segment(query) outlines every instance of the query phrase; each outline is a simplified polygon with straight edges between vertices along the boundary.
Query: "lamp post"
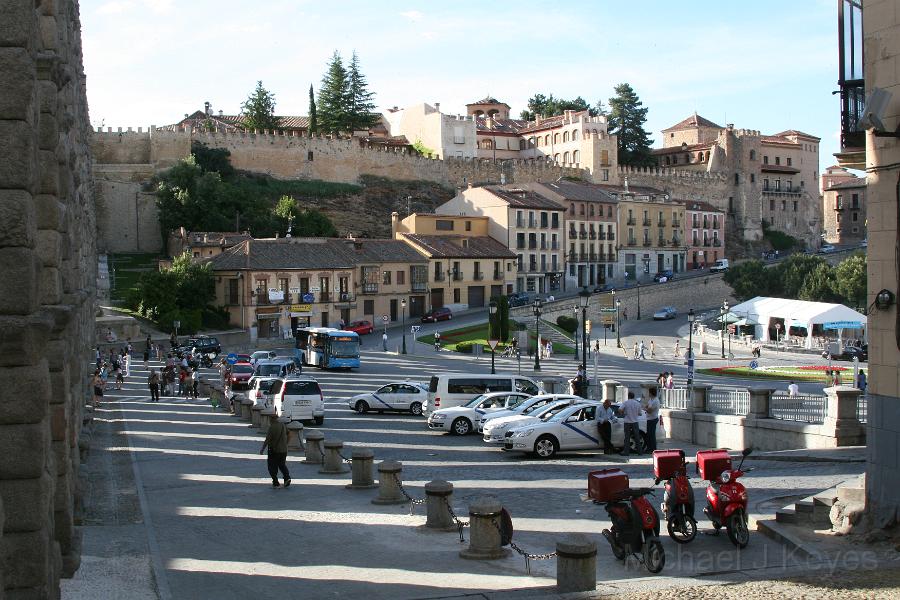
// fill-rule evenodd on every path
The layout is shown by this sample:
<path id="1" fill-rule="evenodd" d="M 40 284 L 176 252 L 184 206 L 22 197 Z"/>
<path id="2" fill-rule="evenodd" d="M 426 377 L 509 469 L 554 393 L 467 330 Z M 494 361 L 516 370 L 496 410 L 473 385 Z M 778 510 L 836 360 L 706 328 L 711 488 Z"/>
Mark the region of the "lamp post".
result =
<path id="1" fill-rule="evenodd" d="M 407 302 L 405 298 L 401 299 L 402 317 L 402 354 L 407 354 L 406 338 L 405 329 L 405 314 Z"/>
<path id="2" fill-rule="evenodd" d="M 617 348 L 621 348 L 620 325 L 619 313 L 620 313 L 621 302 L 620 298 L 615 300 L 616 312 L 616 334 Z"/>
<path id="3" fill-rule="evenodd" d="M 579 348 L 577 330 L 574 336 L 575 342 L 575 353 L 574 355 L 576 363 L 579 359 Z M 578 317 L 578 305 L 574 306 L 573 305 L 573 309 L 574 317 L 577 323 Z"/>
<path id="4" fill-rule="evenodd" d="M 639 320 L 641 319 L 640 296 L 640 291 L 641 287 L 640 282 L 638 279 L 637 286 L 637 314 L 636 319 Z"/>
<path id="5" fill-rule="evenodd" d="M 726 358 L 725 351 L 725 340 L 726 318 L 728 313 L 729 307 L 727 300 L 723 302 L 721 310 L 722 321 L 721 336 L 721 358 L 724 359 Z"/>
<path id="6" fill-rule="evenodd" d="M 591 293 L 585 286 L 579 294 L 579 299 L 582 315 L 582 371 L 585 375 L 585 382 L 586 380 L 586 369 L 587 347 L 587 326 L 586 313 L 589 302 L 590 301 Z M 586 390 L 582 390 L 584 393 L 583 397 L 586 397 Z"/>
<path id="7" fill-rule="evenodd" d="M 494 320 L 498 309 L 497 302 L 492 300 L 489 304 L 489 338 L 492 342 L 494 339 L 493 332 Z M 491 346 L 491 374 L 495 374 L 495 346 Z"/>
<path id="8" fill-rule="evenodd" d="M 535 315 L 536 323 L 536 344 L 535 355 L 534 372 L 540 372 L 540 362 L 539 358 L 540 354 L 540 317 L 542 313 L 542 302 L 540 299 L 536 299 L 533 304 L 533 314 Z"/>
<path id="9" fill-rule="evenodd" d="M 689 332 L 689 344 L 687 352 L 687 359 L 690 361 L 693 357 L 692 336 L 693 328 L 695 320 L 695 314 L 693 308 L 690 308 L 688 312 Z M 692 384 L 692 377 L 689 377 L 687 382 L 690 387 Z"/>

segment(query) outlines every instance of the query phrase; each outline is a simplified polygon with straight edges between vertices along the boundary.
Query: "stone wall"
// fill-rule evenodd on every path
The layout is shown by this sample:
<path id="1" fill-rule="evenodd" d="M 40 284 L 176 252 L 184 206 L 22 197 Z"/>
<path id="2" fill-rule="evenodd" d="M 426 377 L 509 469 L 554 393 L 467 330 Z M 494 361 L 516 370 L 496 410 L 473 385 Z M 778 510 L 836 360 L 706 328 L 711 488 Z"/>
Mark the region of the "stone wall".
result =
<path id="1" fill-rule="evenodd" d="M 82 60 L 78 3 L 74 0 L 3 0 L 0 8 L 0 190 L 0 281 L 0 346 L 0 402 L 0 530 L 0 587 L 8 598 L 53 598 L 59 596 L 59 576 L 70 576 L 80 564 L 80 535 L 74 524 L 79 435 L 88 388 L 84 370 L 93 333 L 93 305 L 97 265 L 93 193 L 88 142 L 90 133 Z"/>

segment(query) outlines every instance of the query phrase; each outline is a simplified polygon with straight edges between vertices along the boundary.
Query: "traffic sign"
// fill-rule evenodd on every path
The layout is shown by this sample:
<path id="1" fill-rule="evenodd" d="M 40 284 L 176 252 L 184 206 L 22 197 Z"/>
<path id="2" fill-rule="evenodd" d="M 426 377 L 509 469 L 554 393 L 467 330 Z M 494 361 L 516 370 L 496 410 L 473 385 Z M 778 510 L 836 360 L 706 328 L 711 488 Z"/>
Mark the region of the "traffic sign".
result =
<path id="1" fill-rule="evenodd" d="M 226 360 L 227 363 L 232 365 L 236 363 L 238 359 L 238 358 L 237 354 L 233 353 L 231 353 L 227 355 Z"/>
<path id="2" fill-rule="evenodd" d="M 757 369 L 759 365 L 757 361 L 755 360 L 754 360 L 749 363 L 750 370 L 751 369 Z"/>
<path id="3" fill-rule="evenodd" d="M 382 315 L 382 321 L 385 323 L 389 322 L 389 320 L 390 320 L 388 315 Z"/>
<path id="4" fill-rule="evenodd" d="M 693 380 L 695 374 L 694 363 L 694 358 L 689 358 L 687 362 L 688 367 L 687 368 L 687 377 L 689 380 Z"/>
<path id="5" fill-rule="evenodd" d="M 489 339 L 487 341 L 492 351 L 494 351 L 499 343 L 499 339 Z"/>
<path id="6" fill-rule="evenodd" d="M 418 325 L 414 325 L 412 326 L 411 327 L 411 331 L 412 333 L 416 333 L 419 332 L 420 328 L 420 326 Z"/>

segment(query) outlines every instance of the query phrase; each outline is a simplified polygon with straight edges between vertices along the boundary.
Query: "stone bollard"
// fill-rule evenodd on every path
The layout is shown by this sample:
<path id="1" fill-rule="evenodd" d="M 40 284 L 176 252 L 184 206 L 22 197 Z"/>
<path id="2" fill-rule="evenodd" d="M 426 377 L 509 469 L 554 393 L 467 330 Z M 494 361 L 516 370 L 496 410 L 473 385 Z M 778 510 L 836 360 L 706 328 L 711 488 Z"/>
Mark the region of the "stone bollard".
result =
<path id="1" fill-rule="evenodd" d="M 252 405 L 249 412 L 251 416 L 250 421 L 251 421 L 250 426 L 252 428 L 259 429 L 261 422 L 261 418 L 260 414 L 263 408 L 262 406 Z"/>
<path id="2" fill-rule="evenodd" d="M 267 407 L 260 411 L 260 426 L 259 431 L 263 433 L 267 433 L 272 421 L 272 420 L 277 418 L 275 409 L 271 407 Z"/>
<path id="3" fill-rule="evenodd" d="M 243 418 L 242 409 L 242 404 L 239 399 L 234 395 L 231 401 L 232 405 L 232 415 L 238 418 Z"/>
<path id="4" fill-rule="evenodd" d="M 325 438 L 324 434 L 318 430 L 308 430 L 305 434 L 305 457 L 304 464 L 323 464 L 324 458 L 320 444 Z"/>
<path id="5" fill-rule="evenodd" d="M 245 421 L 252 422 L 252 409 L 254 405 L 252 400 L 246 398 L 240 399 L 241 409 L 241 418 Z"/>
<path id="6" fill-rule="evenodd" d="M 487 560 L 504 558 L 510 554 L 510 550 L 501 546 L 501 536 L 499 528 L 502 506 L 497 498 L 492 496 L 482 496 L 474 500 L 469 506 L 470 540 L 469 547 L 459 552 L 460 557 L 466 559 Z"/>
<path id="7" fill-rule="evenodd" d="M 324 443 L 325 452 L 324 453 L 323 468 L 318 471 L 322 474 L 342 474 L 348 472 L 349 470 L 344 463 L 340 453 L 344 443 L 340 440 L 326 439 Z"/>
<path id="8" fill-rule="evenodd" d="M 596 564 L 597 548 L 596 543 L 581 534 L 573 534 L 556 543 L 557 561 L 557 591 L 560 593 L 594 591 L 597 583 Z"/>
<path id="9" fill-rule="evenodd" d="M 289 451 L 303 451 L 302 436 L 303 428 L 303 424 L 295 421 L 287 422 L 288 440 L 287 444 Z"/>
<path id="10" fill-rule="evenodd" d="M 400 480 L 402 469 L 402 464 L 397 461 L 384 461 L 378 464 L 379 482 L 379 496 L 371 501 L 375 505 L 387 505 L 408 503 L 408 501 L 402 493 L 400 489 Z"/>
<path id="11" fill-rule="evenodd" d="M 351 466 L 352 470 L 352 480 L 351 484 L 345 485 L 346 489 L 370 489 L 378 486 L 374 482 L 372 471 L 374 455 L 374 453 L 371 449 L 365 448 L 354 448 L 351 456 L 352 462 Z"/>
<path id="12" fill-rule="evenodd" d="M 449 506 L 451 501 L 453 490 L 453 484 L 446 481 L 440 480 L 434 480 L 425 484 L 424 488 L 426 495 L 426 512 L 427 516 L 425 528 L 446 531 L 455 531 L 457 527 L 450 513 Z"/>

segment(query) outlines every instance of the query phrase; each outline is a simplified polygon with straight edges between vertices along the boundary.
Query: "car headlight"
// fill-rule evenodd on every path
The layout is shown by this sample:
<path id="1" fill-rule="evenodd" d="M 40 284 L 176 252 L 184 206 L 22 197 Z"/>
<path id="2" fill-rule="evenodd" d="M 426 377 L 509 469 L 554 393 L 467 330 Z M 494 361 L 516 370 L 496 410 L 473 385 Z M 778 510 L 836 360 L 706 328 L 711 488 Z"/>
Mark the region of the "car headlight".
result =
<path id="1" fill-rule="evenodd" d="M 726 471 L 724 471 L 720 476 L 722 483 L 729 483 L 731 477 L 730 472 Z"/>
<path id="2" fill-rule="evenodd" d="M 512 437 L 526 437 L 532 434 L 534 430 L 533 428 L 529 428 L 530 429 L 515 432 Z"/>

